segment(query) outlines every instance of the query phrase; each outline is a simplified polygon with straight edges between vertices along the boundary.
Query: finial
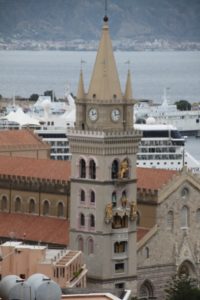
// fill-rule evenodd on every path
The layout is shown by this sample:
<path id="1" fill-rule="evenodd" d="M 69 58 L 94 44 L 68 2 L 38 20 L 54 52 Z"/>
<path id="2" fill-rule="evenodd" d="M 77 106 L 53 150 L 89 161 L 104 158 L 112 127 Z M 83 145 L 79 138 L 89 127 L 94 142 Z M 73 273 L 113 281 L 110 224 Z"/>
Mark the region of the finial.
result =
<path id="1" fill-rule="evenodd" d="M 105 14 L 104 19 L 103 17 L 104 22 L 108 22 L 107 9 L 107 0 L 105 0 Z"/>

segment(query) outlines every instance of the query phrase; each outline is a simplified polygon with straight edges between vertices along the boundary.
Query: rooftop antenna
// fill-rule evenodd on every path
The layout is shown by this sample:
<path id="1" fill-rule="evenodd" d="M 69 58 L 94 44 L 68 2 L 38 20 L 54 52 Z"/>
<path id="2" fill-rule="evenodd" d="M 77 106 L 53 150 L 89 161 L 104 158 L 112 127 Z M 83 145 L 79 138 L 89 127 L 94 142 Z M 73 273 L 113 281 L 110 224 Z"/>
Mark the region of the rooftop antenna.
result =
<path id="1" fill-rule="evenodd" d="M 103 20 L 105 21 L 103 22 L 107 22 L 108 21 L 107 10 L 107 0 L 105 0 L 105 15 Z"/>

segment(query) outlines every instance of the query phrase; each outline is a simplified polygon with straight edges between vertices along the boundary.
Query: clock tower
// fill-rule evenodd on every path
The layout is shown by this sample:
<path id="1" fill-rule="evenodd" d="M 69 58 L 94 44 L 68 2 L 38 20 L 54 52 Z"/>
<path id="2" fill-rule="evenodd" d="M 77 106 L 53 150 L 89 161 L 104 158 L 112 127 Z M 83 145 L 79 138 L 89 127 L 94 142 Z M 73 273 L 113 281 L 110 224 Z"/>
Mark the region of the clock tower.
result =
<path id="1" fill-rule="evenodd" d="M 85 93 L 82 70 L 80 76 L 76 101 L 76 119 L 75 128 L 70 130 L 69 139 L 72 156 L 70 226 L 70 248 L 83 251 L 88 270 L 88 286 L 95 285 L 104 288 L 122 288 L 131 289 L 134 295 L 136 291 L 136 219 L 137 215 L 136 192 L 136 154 L 141 134 L 133 129 L 133 106 L 135 102 L 132 97 L 131 80 L 129 70 L 124 94 L 122 93 L 118 74 L 109 33 L 108 18 L 105 15 L 102 34 L 88 91 Z"/>

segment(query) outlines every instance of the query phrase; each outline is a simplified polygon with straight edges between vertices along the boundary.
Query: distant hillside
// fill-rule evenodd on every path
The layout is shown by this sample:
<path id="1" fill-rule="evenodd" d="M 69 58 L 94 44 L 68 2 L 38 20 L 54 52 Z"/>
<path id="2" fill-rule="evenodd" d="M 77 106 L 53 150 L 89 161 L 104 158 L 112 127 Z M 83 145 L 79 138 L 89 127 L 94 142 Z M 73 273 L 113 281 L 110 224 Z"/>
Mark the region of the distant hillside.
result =
<path id="1" fill-rule="evenodd" d="M 104 0 L 0 0 L 0 38 L 10 39 L 56 40 L 62 40 L 83 39 L 90 40 L 99 38 L 101 24 L 104 13 Z M 108 0 L 108 13 L 110 20 L 111 33 L 113 39 L 129 38 L 144 41 L 152 40 L 156 38 L 160 38 L 179 41 L 200 41 L 200 0 Z"/>

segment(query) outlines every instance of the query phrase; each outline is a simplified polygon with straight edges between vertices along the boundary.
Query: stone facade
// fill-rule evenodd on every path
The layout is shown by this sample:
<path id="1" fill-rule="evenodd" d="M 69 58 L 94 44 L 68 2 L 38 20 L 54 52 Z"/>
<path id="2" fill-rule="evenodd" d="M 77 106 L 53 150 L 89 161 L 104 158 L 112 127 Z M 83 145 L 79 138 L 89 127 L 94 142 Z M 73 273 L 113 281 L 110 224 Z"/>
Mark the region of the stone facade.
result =
<path id="1" fill-rule="evenodd" d="M 145 222 L 151 228 L 149 232 L 138 244 L 138 252 L 137 256 L 138 264 L 138 292 L 141 297 L 146 294 L 146 299 L 154 299 L 153 296 L 160 300 L 164 299 L 164 289 L 168 280 L 176 273 L 180 274 L 184 273 L 196 278 L 199 277 L 200 266 L 199 261 L 200 255 L 199 246 L 200 240 L 198 240 L 200 224 L 200 204 L 199 200 L 200 190 L 200 179 L 189 173 L 183 171 L 171 180 L 163 187 L 158 191 L 157 196 L 153 202 L 148 203 L 148 193 L 145 206 L 143 197 L 143 204 L 138 200 L 138 209 L 140 213 L 140 221 L 144 224 L 142 220 L 146 214 L 146 210 L 153 205 L 153 215 L 150 210 L 151 222 Z M 155 223 L 154 227 L 150 226 Z"/>

